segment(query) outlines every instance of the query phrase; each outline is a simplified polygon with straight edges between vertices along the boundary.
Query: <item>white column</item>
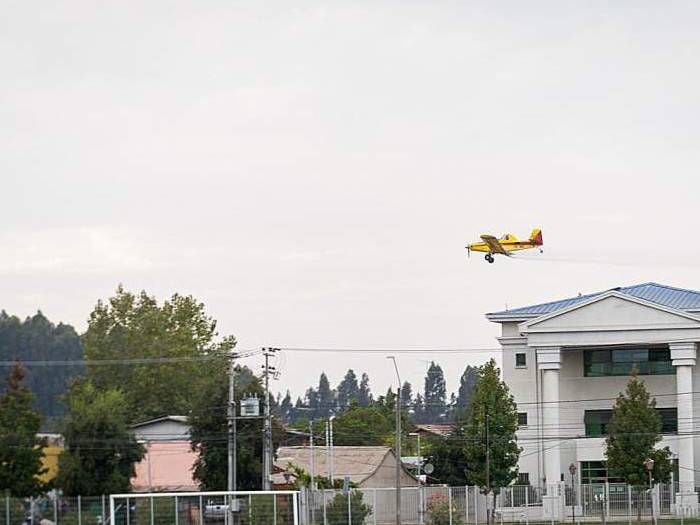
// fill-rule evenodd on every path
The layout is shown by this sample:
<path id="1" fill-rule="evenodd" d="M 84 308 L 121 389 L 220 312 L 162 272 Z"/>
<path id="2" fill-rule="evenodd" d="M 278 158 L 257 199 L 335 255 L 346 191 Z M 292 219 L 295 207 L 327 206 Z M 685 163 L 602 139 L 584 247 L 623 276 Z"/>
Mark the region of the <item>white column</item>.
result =
<path id="1" fill-rule="evenodd" d="M 559 347 L 542 347 L 537 349 L 537 355 L 538 367 L 541 372 L 542 380 L 542 435 L 544 439 L 542 445 L 544 452 L 544 473 L 547 485 L 560 483 L 561 471 L 560 447 L 555 438 L 559 436 L 559 402 L 560 398 L 559 379 L 561 364 L 561 353 Z"/>
<path id="2" fill-rule="evenodd" d="M 556 439 L 559 435 L 559 407 L 560 395 L 559 380 L 561 364 L 561 349 L 557 347 L 540 347 L 536 348 L 538 368 L 542 376 L 542 407 L 543 441 L 540 445 L 544 452 L 544 466 L 546 482 L 546 494 L 543 498 L 543 510 L 545 518 L 562 519 L 562 496 L 559 491 L 561 479 L 561 463 L 560 444 Z"/>
<path id="3" fill-rule="evenodd" d="M 698 498 L 695 492 L 695 477 L 693 407 L 693 383 L 692 376 L 696 361 L 696 342 L 669 343 L 672 362 L 676 370 L 677 412 L 678 422 L 678 455 L 679 477 L 679 500 L 683 502 L 683 506 L 698 509 Z"/>

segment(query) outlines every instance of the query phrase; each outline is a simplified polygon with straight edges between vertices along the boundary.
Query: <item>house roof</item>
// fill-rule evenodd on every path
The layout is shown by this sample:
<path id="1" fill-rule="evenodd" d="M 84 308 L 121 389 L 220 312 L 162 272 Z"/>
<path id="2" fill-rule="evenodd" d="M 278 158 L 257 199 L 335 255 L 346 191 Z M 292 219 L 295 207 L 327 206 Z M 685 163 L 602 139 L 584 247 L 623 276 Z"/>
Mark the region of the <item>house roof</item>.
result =
<path id="1" fill-rule="evenodd" d="M 454 427 L 452 424 L 416 424 L 416 431 L 439 436 L 446 436 L 450 434 Z"/>
<path id="2" fill-rule="evenodd" d="M 187 416 L 171 415 L 167 416 L 163 416 L 145 421 L 136 423 L 130 426 L 133 428 L 138 428 L 146 426 L 165 421 L 171 421 L 179 423 L 187 424 L 188 420 Z"/>
<path id="3" fill-rule="evenodd" d="M 611 289 L 623 294 L 663 306 L 691 313 L 700 312 L 700 291 L 677 288 L 652 282 Z M 555 301 L 496 312 L 486 314 L 487 319 L 495 322 L 514 321 L 519 321 L 533 318 L 575 305 L 610 291 L 610 289 L 598 292 Z"/>
<path id="4" fill-rule="evenodd" d="M 334 478 L 341 478 L 349 477 L 350 481 L 359 484 L 376 472 L 384 460 L 386 456 L 394 453 L 389 447 L 379 446 L 333 446 L 333 466 Z M 307 446 L 296 446 L 292 447 L 279 447 L 274 465 L 285 472 L 291 463 L 307 472 L 311 472 L 311 448 Z M 314 475 L 328 477 L 327 455 L 325 447 L 314 447 Z M 272 477 L 283 477 L 277 474 Z"/>

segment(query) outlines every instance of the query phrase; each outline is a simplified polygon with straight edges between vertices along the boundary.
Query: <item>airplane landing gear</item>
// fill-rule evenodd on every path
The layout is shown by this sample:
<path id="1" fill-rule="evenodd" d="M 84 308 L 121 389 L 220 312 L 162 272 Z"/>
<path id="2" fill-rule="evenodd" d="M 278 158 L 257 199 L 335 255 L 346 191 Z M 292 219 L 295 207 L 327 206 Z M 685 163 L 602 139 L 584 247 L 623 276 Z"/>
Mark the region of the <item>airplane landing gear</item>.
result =
<path id="1" fill-rule="evenodd" d="M 485 256 L 485 260 L 489 262 L 489 263 L 493 263 L 494 261 L 493 255 L 491 253 L 487 253 Z"/>

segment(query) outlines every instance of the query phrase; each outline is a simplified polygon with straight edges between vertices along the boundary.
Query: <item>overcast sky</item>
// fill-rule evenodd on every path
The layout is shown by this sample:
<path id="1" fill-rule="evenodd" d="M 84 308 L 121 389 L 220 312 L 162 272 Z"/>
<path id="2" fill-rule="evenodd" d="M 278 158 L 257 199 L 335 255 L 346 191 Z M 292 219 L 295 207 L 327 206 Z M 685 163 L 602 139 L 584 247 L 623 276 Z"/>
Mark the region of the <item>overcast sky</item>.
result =
<path id="1" fill-rule="evenodd" d="M 119 283 L 163 298 L 177 291 L 202 299 L 224 334 L 235 334 L 242 349 L 264 346 L 359 348 L 444 347 L 493 348 L 498 327 L 485 320 L 485 312 L 647 281 L 700 289 L 698 232 L 700 148 L 698 2 L 669 1 L 249 2 L 34 2 L 4 0 L 0 24 L 0 307 L 23 317 L 41 309 L 51 320 L 72 323 L 81 331 L 97 298 L 107 298 Z M 348 367 L 369 371 L 375 391 L 384 391 L 395 375 L 384 355 L 286 354 L 278 388 L 300 393 L 325 369 L 335 384 Z M 464 246 L 482 233 L 527 235 L 533 226 L 542 226 L 546 252 L 535 261 L 467 259 Z M 418 385 L 432 357 L 444 365 L 451 390 L 466 364 L 481 364 L 488 354 L 432 354 L 399 356 L 401 374 Z"/>

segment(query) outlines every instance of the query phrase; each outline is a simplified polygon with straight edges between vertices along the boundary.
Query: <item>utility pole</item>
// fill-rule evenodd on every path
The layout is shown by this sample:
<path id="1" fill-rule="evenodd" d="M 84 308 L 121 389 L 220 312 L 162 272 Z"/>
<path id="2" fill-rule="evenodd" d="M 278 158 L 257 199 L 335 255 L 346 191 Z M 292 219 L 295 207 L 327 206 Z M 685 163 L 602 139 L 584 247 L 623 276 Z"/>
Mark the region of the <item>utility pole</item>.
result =
<path id="1" fill-rule="evenodd" d="M 397 387 L 396 408 L 396 421 L 395 425 L 396 429 L 395 442 L 396 462 L 395 479 L 396 513 L 396 525 L 402 525 L 401 508 L 401 498 L 402 494 L 401 481 L 401 471 L 402 467 L 401 462 L 401 390 L 402 384 L 395 356 L 387 356 L 387 359 L 392 359 L 396 373 L 398 383 Z"/>
<path id="2" fill-rule="evenodd" d="M 263 461 L 262 486 L 263 490 L 271 490 L 272 452 L 272 430 L 270 404 L 269 399 L 270 395 L 269 390 L 269 378 L 271 373 L 276 375 L 276 368 L 269 365 L 269 358 L 274 355 L 277 349 L 273 348 L 264 348 L 263 353 L 265 360 L 264 368 L 265 388 L 265 393 L 263 443 Z"/>
<path id="3" fill-rule="evenodd" d="M 485 431 L 486 453 L 486 472 L 485 479 L 486 477 L 487 503 L 486 507 L 487 509 L 487 524 L 490 525 L 491 521 L 491 517 L 490 496 L 491 492 L 490 479 L 490 454 L 489 431 L 489 414 L 486 408 L 485 415 Z"/>
<path id="4" fill-rule="evenodd" d="M 334 488 L 334 439 L 333 420 L 335 419 L 335 415 L 331 415 L 329 419 L 329 429 L 330 451 L 329 476 L 331 484 L 331 488 Z"/>
<path id="5" fill-rule="evenodd" d="M 314 444 L 313 437 L 314 439 L 313 430 L 313 419 L 309 421 L 309 434 L 310 456 L 310 489 L 313 490 L 315 489 L 315 457 Z"/>
<path id="6" fill-rule="evenodd" d="M 236 433 L 237 429 L 236 416 L 236 409 L 234 393 L 235 377 L 235 353 L 232 351 L 229 356 L 229 371 L 228 400 L 227 414 L 228 418 L 228 490 L 230 492 L 237 490 L 237 468 Z"/>
<path id="7" fill-rule="evenodd" d="M 396 409 L 396 434 L 395 438 L 396 442 L 396 456 L 397 454 L 396 463 L 396 504 L 397 510 L 396 521 L 397 525 L 401 525 L 401 466 L 402 468 L 401 461 L 401 385 L 397 388 Z"/>

